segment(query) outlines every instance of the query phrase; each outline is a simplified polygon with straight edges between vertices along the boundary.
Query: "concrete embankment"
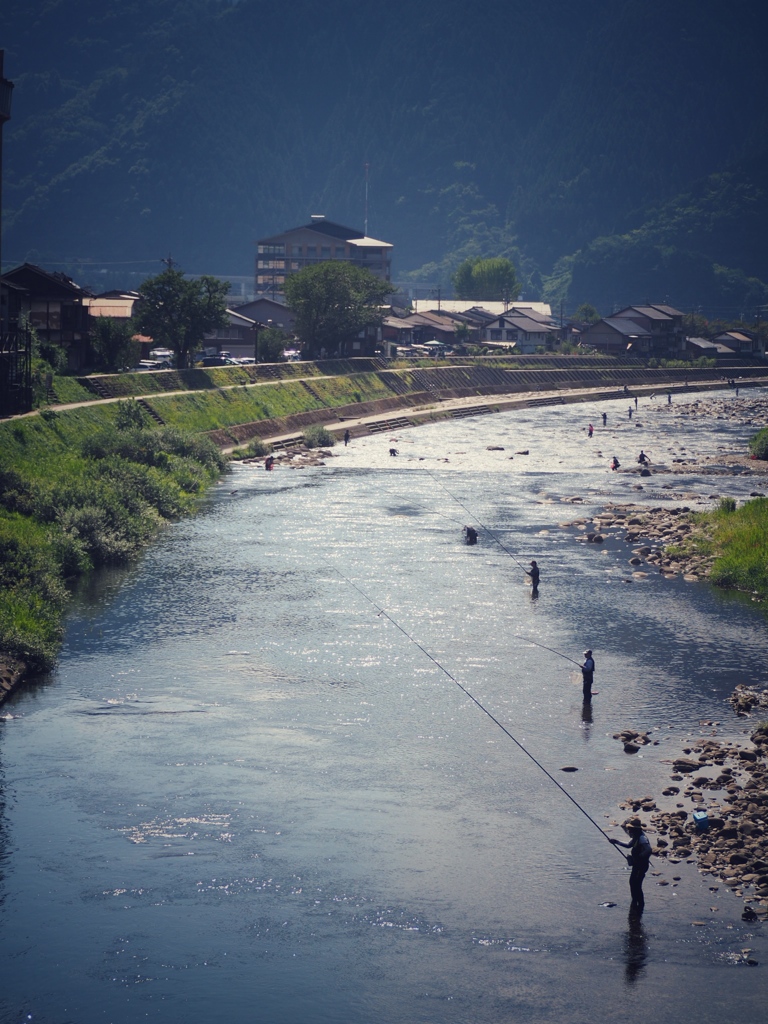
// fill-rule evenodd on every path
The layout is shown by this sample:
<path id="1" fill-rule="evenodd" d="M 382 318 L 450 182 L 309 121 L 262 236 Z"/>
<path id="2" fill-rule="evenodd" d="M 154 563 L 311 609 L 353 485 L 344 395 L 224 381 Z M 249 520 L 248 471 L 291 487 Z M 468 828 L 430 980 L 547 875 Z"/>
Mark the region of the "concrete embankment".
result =
<path id="1" fill-rule="evenodd" d="M 209 432 L 208 436 L 224 450 L 244 445 L 255 438 L 279 446 L 298 442 L 307 426 L 322 425 L 338 439 L 348 430 L 353 438 L 391 430 L 398 430 L 440 420 L 489 414 L 517 408 L 531 408 L 594 401 L 607 401 L 632 396 L 687 396 L 722 389 L 725 385 L 721 377 L 713 378 L 712 371 L 686 371 L 684 380 L 663 382 L 652 376 L 651 380 L 635 381 L 627 394 L 620 382 L 626 374 L 615 370 L 616 384 L 546 387 L 549 377 L 542 373 L 544 380 L 535 390 L 510 390 L 500 385 L 491 385 L 469 389 L 438 389 L 395 396 L 385 399 L 331 408 L 325 407 L 290 416 L 256 421 Z M 761 374 L 740 379 L 738 386 L 742 389 L 768 386 L 768 377 Z"/>

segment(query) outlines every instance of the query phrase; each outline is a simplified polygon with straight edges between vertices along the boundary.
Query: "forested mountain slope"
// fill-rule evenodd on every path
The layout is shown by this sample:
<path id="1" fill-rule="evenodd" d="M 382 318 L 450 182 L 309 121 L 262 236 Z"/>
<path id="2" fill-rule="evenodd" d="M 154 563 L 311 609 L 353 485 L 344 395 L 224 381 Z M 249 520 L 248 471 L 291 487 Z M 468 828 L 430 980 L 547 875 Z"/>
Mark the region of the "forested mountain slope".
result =
<path id="1" fill-rule="evenodd" d="M 396 277 L 424 268 L 421 279 L 446 284 L 451 267 L 466 254 L 510 254 L 520 263 L 529 299 L 544 286 L 568 302 L 620 303 L 645 297 L 635 280 L 650 245 L 659 272 L 646 281 L 676 303 L 703 304 L 719 286 L 714 264 L 765 281 L 765 161 L 760 156 L 768 124 L 768 72 L 756 49 L 768 24 L 763 4 L 737 0 L 728 7 L 710 0 L 504 0 L 391 0 L 386 5 L 347 0 L 296 0 L 281 6 L 261 0 L 124 0 L 6 0 L 0 45 L 6 49 L 6 74 L 16 83 L 12 121 L 5 127 L 4 261 L 31 260 L 73 268 L 75 261 L 154 261 L 169 251 L 189 272 L 251 273 L 255 239 L 303 222 L 315 211 L 361 228 L 364 220 L 364 164 L 369 163 L 369 233 L 394 242 Z M 707 279 L 698 287 L 690 258 L 669 258 L 670 251 L 694 254 Z M 763 294 L 731 277 L 729 296 L 735 291 Z"/>

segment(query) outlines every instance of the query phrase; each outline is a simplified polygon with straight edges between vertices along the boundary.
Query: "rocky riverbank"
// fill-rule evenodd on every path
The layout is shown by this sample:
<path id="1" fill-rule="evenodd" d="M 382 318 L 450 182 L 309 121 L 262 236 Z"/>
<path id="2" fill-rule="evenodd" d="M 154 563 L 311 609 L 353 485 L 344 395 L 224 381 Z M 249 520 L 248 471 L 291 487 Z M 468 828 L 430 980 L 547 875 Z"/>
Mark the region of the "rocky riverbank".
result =
<path id="1" fill-rule="evenodd" d="M 302 444 L 296 443 L 284 449 L 274 451 L 271 456 L 274 468 L 282 467 L 292 469 L 297 469 L 315 466 L 324 466 L 326 459 L 335 457 L 329 448 L 309 448 Z M 246 465 L 264 465 L 267 456 L 254 456 L 239 460 Z"/>
<path id="2" fill-rule="evenodd" d="M 7 655 L 0 655 L 0 704 L 2 704 L 8 695 L 14 691 L 23 681 L 27 673 L 27 666 L 22 662 Z"/>
<path id="3" fill-rule="evenodd" d="M 685 745 L 671 763 L 670 784 L 660 796 L 628 797 L 618 806 L 642 818 L 658 859 L 671 866 L 684 862 L 697 865 L 701 873 L 712 876 L 745 902 L 744 920 L 768 919 L 768 721 L 757 724 L 750 736 L 752 747 L 717 739 L 714 722 L 710 735 L 698 737 Z M 735 708 L 768 709 L 768 691 L 739 686 L 729 701 Z M 652 741 L 651 734 L 627 730 L 615 736 L 630 754 Z M 651 875 L 661 887 L 670 884 L 663 871 L 652 871 Z M 706 819 L 699 824 L 693 819 L 696 811 L 706 811 Z M 721 885 L 711 885 L 710 890 L 717 894 Z"/>
<path id="4" fill-rule="evenodd" d="M 681 574 L 690 581 L 705 579 L 709 574 L 715 557 L 700 554 L 687 547 L 696 536 L 704 537 L 704 531 L 689 520 L 690 507 L 685 505 L 671 508 L 655 507 L 650 508 L 632 504 L 608 504 L 603 512 L 589 519 L 576 519 L 562 525 L 579 530 L 576 539 L 581 542 L 603 545 L 607 539 L 620 539 L 633 546 L 628 560 L 633 577 L 645 578 L 649 573 L 640 567 L 644 565 L 668 578 L 675 578 Z"/>

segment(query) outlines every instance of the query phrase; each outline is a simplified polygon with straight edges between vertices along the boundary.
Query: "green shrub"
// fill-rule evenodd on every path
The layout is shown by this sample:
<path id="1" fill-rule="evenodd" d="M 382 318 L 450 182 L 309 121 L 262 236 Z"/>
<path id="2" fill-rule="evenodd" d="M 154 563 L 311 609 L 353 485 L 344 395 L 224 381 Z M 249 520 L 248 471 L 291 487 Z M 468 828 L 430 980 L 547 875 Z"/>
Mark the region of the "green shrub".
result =
<path id="1" fill-rule="evenodd" d="M 115 423 L 116 428 L 121 431 L 145 427 L 147 418 L 145 412 L 136 400 L 132 399 L 119 402 L 117 406 L 117 413 Z"/>
<path id="2" fill-rule="evenodd" d="M 303 435 L 303 441 L 307 448 L 324 447 L 332 447 L 335 443 L 334 437 L 321 425 L 314 425 L 306 429 Z"/>
<path id="3" fill-rule="evenodd" d="M 265 456 L 271 453 L 272 449 L 271 446 L 260 438 L 253 438 L 244 449 L 244 455 L 247 457 L 258 457 Z"/>
<path id="4" fill-rule="evenodd" d="M 750 439 L 749 446 L 750 451 L 758 460 L 768 460 L 768 427 L 761 430 Z"/>

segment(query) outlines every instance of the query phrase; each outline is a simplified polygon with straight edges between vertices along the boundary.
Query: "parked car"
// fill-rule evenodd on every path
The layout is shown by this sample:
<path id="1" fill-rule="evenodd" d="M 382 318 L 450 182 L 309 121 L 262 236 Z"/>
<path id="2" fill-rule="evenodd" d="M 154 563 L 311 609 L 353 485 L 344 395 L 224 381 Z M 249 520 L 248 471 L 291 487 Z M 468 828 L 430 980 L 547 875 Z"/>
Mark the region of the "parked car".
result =
<path id="1" fill-rule="evenodd" d="M 204 356 L 199 365 L 206 367 L 233 365 L 237 365 L 237 363 L 234 359 L 220 355 L 213 355 L 211 356 Z"/>

